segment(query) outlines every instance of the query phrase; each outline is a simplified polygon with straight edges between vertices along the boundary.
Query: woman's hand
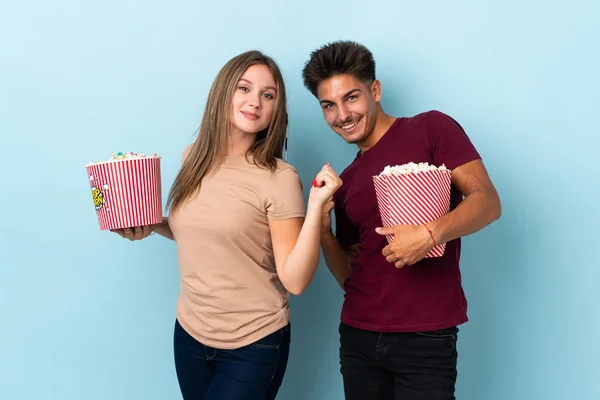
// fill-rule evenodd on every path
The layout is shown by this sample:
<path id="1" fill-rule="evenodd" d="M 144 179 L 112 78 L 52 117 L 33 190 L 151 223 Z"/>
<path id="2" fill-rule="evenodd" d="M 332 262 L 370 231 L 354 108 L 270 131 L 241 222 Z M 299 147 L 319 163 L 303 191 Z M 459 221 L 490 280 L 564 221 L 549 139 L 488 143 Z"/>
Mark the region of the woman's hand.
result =
<path id="1" fill-rule="evenodd" d="M 133 228 L 129 228 L 110 230 L 115 233 L 116 233 L 122 237 L 130 240 L 131 241 L 140 240 L 145 238 L 149 236 L 153 232 L 155 225 L 147 225 L 145 226 L 137 227 Z"/>
<path id="2" fill-rule="evenodd" d="M 321 210 L 331 200 L 333 195 L 341 186 L 343 182 L 342 181 L 334 170 L 327 163 L 322 168 L 315 178 L 309 196 L 309 207 L 313 205 Z"/>

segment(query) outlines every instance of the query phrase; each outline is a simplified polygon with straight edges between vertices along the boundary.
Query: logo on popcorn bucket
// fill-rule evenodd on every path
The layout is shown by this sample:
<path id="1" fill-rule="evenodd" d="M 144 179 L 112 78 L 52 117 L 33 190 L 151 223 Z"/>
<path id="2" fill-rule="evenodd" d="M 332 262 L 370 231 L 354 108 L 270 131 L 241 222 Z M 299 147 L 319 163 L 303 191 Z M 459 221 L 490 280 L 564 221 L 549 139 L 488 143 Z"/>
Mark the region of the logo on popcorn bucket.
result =
<path id="1" fill-rule="evenodd" d="M 98 211 L 104 207 L 106 203 L 105 192 L 109 190 L 109 184 L 103 184 L 101 190 L 95 183 L 95 179 L 93 175 L 90 175 L 89 178 L 91 185 L 91 191 L 95 209 Z M 108 207 L 106 209 L 108 212 Z"/>

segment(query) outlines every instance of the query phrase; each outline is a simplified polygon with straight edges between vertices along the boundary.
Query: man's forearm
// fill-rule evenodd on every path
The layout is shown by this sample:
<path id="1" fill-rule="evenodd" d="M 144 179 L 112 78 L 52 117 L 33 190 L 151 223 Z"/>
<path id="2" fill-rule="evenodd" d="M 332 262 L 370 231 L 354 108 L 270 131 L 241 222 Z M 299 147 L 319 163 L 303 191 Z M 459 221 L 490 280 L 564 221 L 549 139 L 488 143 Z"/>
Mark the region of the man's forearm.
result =
<path id="1" fill-rule="evenodd" d="M 471 193 L 464 199 L 458 207 L 443 217 L 427 225 L 431 230 L 437 244 L 448 242 L 452 240 L 472 234 L 482 229 L 500 217 L 501 211 L 500 201 L 497 192 L 491 188 L 490 190 Z"/>
<path id="2" fill-rule="evenodd" d="M 327 266 L 330 271 L 342 289 L 346 280 L 350 277 L 351 271 L 351 258 L 342 248 L 333 234 L 333 232 L 321 233 L 321 246 Z"/>

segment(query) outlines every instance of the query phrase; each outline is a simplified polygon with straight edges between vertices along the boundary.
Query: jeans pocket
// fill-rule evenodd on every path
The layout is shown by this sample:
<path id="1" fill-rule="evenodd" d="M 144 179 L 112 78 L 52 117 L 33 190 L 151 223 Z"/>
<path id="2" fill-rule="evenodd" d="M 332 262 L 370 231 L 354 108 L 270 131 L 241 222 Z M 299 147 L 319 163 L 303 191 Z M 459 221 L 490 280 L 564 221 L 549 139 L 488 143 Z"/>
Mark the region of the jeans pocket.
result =
<path id="1" fill-rule="evenodd" d="M 265 344 L 258 342 L 253 343 L 249 345 L 248 346 L 248 347 L 253 348 L 269 350 L 278 350 L 279 348 L 279 344 Z"/>
<path id="2" fill-rule="evenodd" d="M 414 332 L 415 335 L 428 338 L 437 339 L 450 339 L 455 340 L 457 336 L 458 331 L 458 327 L 451 327 L 453 328 L 441 329 L 442 330 L 424 331 Z"/>
<path id="3" fill-rule="evenodd" d="M 269 350 L 278 350 L 285 335 L 289 335 L 290 329 L 288 325 L 273 333 L 247 346 L 250 348 L 262 349 Z"/>

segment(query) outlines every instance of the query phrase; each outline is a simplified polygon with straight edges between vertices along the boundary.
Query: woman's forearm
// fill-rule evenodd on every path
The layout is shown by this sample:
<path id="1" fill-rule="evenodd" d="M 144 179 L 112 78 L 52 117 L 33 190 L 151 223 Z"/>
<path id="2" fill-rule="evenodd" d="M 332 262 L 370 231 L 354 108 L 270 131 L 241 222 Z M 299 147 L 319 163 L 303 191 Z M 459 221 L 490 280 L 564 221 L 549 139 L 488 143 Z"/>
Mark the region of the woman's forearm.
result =
<path id="1" fill-rule="evenodd" d="M 318 266 L 320 254 L 320 233 L 322 206 L 313 206 L 309 203 L 306 216 L 296 243 L 286 259 L 283 270 L 285 271 L 285 286 L 292 294 L 299 295 L 309 286 Z"/>
<path id="2" fill-rule="evenodd" d="M 169 225 L 168 221 L 168 217 L 163 217 L 163 221 L 159 224 L 153 225 L 153 232 L 154 232 L 169 239 L 174 240 L 173 232 L 172 231 Z"/>

